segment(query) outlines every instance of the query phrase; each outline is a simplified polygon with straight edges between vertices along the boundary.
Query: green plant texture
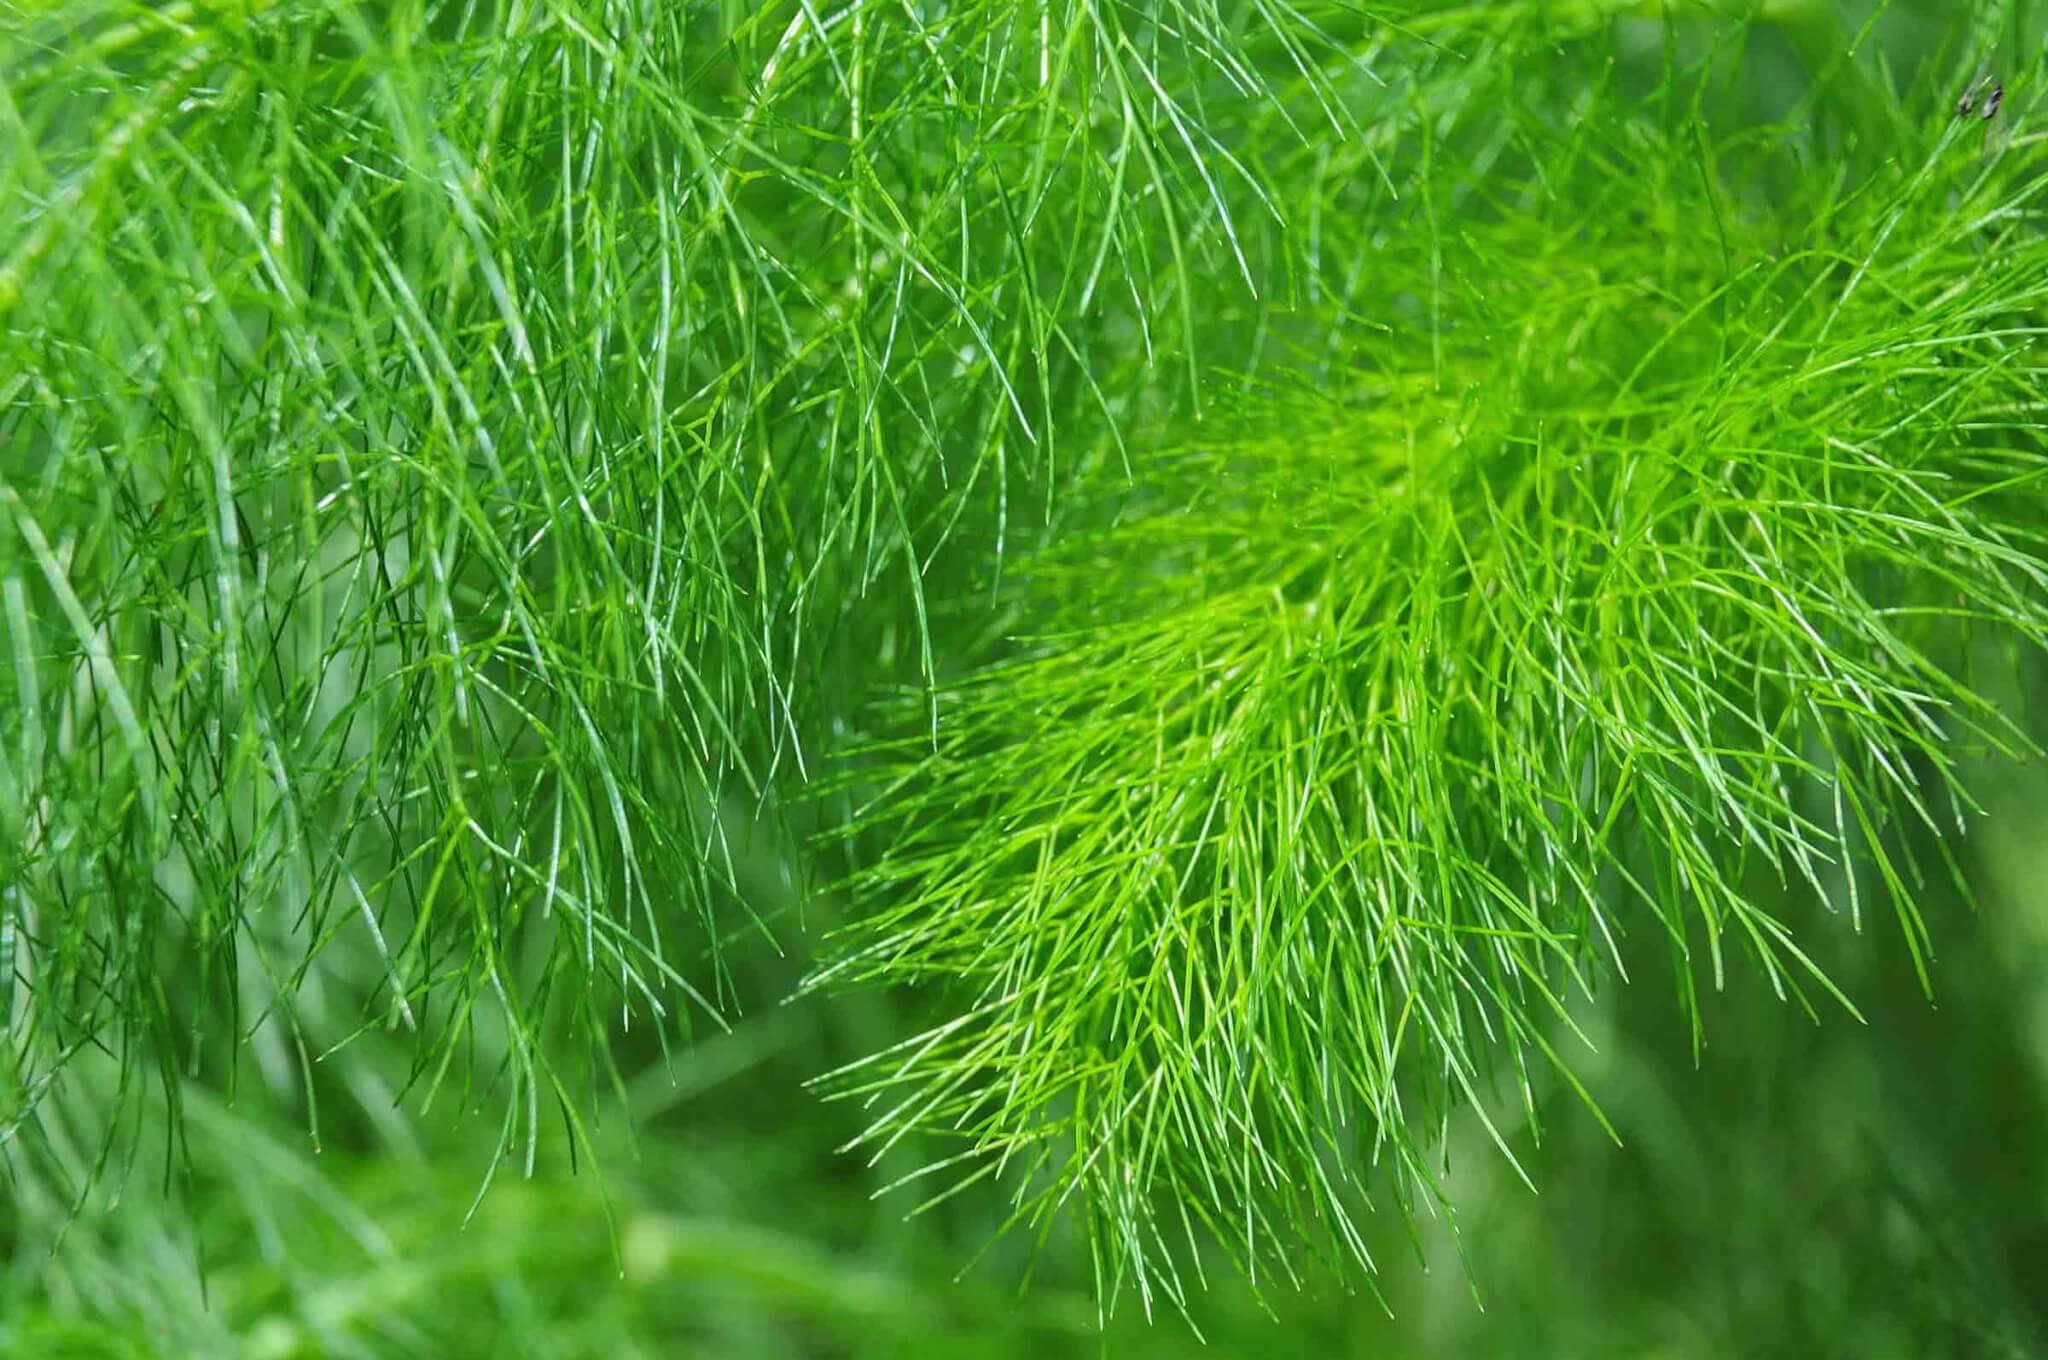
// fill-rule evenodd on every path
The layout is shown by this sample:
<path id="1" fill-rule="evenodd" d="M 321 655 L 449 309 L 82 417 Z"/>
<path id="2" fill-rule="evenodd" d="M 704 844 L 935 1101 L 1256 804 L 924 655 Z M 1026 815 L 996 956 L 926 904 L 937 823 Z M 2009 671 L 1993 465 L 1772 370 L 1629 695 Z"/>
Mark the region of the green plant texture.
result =
<path id="1" fill-rule="evenodd" d="M 2048 614 L 2047 16 L 2022 1 L 804 0 L 21 0 L 0 10 L 0 1024 L 0 1354 L 1003 1353 L 1025 1289 L 1015 1353 L 1178 1353 L 1192 1326 L 1251 1353 L 1486 1347 L 1473 1297 L 1539 1298 L 1564 1211 L 1527 1192 L 1628 1177 L 1642 1196 L 1764 1174 L 1716 1145 L 1741 1062 L 1835 1064 L 1838 1119 L 1856 1127 L 1898 1069 L 1845 1055 L 1949 1010 L 1987 1072 L 2023 1067 L 2031 1004 L 2046 830 L 2011 793 L 2037 775 Z M 1929 1206 L 1968 1197 L 1925 1137 L 1881 1120 L 1861 1143 L 1786 1120 L 1785 1140 L 1839 1161 L 1868 1256 L 1813 1257 L 1778 1281 L 1814 1338 L 1869 1326 L 1861 1354 L 2047 1354 L 2048 1246 Z M 1765 1308 L 1672 1332 L 1646 1302 L 1562 1291 L 1622 1320 L 1626 1346 L 1557 1317 L 1526 1333 L 1531 1353 L 1740 1354 Z M 1910 1326 L 1851 1304 L 1863 1260 L 1921 1280 Z M 2048 1087 L 2017 1082 L 1956 1117 L 2041 1132 Z M 2048 1217 L 2037 1173 L 1968 1191 Z M 1696 1242 L 1703 1229 L 1643 1217 L 1612 1240 Z M 1384 1333 L 1381 1306 L 1440 1320 L 1437 1335 Z M 571 1275 L 619 1281 L 583 1320 Z M 1764 1235 L 1766 1187 L 1734 1219 Z M 993 1279 L 939 1289 L 981 1254 Z"/>

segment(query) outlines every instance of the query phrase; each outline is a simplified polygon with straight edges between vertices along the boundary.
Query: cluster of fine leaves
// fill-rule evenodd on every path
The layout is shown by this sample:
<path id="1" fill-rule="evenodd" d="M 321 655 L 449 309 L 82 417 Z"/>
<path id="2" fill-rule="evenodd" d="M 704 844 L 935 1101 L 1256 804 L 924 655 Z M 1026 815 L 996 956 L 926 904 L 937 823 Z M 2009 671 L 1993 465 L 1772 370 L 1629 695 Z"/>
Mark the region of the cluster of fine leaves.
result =
<path id="1" fill-rule="evenodd" d="M 343 977 L 342 1011 L 420 1031 L 425 1089 L 464 1069 L 479 1027 L 515 1036 L 509 1071 L 481 1073 L 529 1139 L 579 1042 L 599 1075 L 616 1018 L 714 1015 L 736 1001 L 711 939 L 746 926 L 733 840 L 803 777 L 823 723 L 881 672 L 934 673 L 923 588 L 949 540 L 1000 556 L 1016 517 L 1042 522 L 1059 458 L 1109 448 L 1115 418 L 1172 405 L 1173 389 L 1141 376 L 1157 352 L 1194 354 L 1198 282 L 1227 252 L 1216 235 L 1218 177 L 1249 185 L 1188 101 L 1254 78 L 1204 11 L 966 4 L 939 9 L 560 0 L 360 5 L 344 0 L 232 4 L 68 0 L 11 14 L 0 30 L 0 862 L 8 1040 L 0 1128 L 16 1127 L 72 1053 L 97 1044 L 135 1065 L 200 1066 L 267 1023 L 310 1056 L 296 1007 L 324 971 Z M 1299 16 L 1264 39 L 1298 55 L 1315 27 Z"/>
<path id="2" fill-rule="evenodd" d="M 1955 96 L 2021 7 L 1981 3 L 1918 28 L 1927 50 L 1894 67 L 1885 7 L 1773 0 L 1754 14 L 1616 0 L 957 0 L 31 0 L 0 20 L 0 1149 L 33 1132 L 72 1060 L 105 1051 L 116 1105 L 153 1069 L 171 1120 L 188 1081 L 232 1085 L 242 1052 L 307 1115 L 336 1079 L 379 1121 L 405 1096 L 491 1106 L 529 1171 L 555 1106 L 572 1129 L 626 1060 L 751 1001 L 730 954 L 780 945 L 792 885 L 849 864 L 853 914 L 816 978 L 920 987 L 937 1018 L 836 1079 L 874 1102 L 873 1147 L 936 1146 L 948 1189 L 1001 1175 L 1033 1232 L 1080 1210 L 1102 1292 L 1182 1299 L 1189 1252 L 1213 1238 L 1256 1274 L 1302 1239 L 1367 1255 L 1356 1219 L 1376 1165 L 1403 1206 L 1442 1199 L 1436 1150 L 1449 1112 L 1468 1103 L 1509 1148 L 1495 1078 L 1515 1077 L 1531 1121 L 1582 987 L 1660 939 L 1677 961 L 1684 1007 L 1739 954 L 1801 1001 L 1832 990 L 1763 885 L 1793 883 L 1846 918 L 1895 915 L 1918 961 L 1930 949 L 1900 820 L 1955 830 L 1970 812 L 1956 762 L 1969 746 L 2018 746 L 1973 677 L 2045 638 L 2036 337 L 2047 280 L 2031 68 L 2012 67 L 1998 118 L 1956 117 Z M 780 835 L 789 816 L 843 834 L 814 857 Z M 1790 105 L 1751 79 L 1790 64 Z"/>
<path id="3" fill-rule="evenodd" d="M 1095 486 L 1096 520 L 1033 559 L 1013 635 L 944 690 L 936 740 L 909 721 L 867 750 L 843 788 L 854 832 L 851 888 L 866 909 L 818 980 L 928 983 L 942 1000 L 931 1026 L 833 1077 L 872 1105 L 875 1147 L 916 1132 L 940 1140 L 938 1196 L 986 1176 L 1006 1176 L 1018 1222 L 1041 1232 L 1063 1208 L 1086 1215 L 1101 1292 L 1183 1303 L 1205 1241 L 1256 1273 L 1308 1243 L 1372 1262 L 1358 1222 L 1377 1166 L 1402 1209 L 1445 1204 L 1439 1149 L 1450 1112 L 1469 1105 L 1501 1151 L 1568 1063 L 1574 996 L 1648 949 L 1667 949 L 1698 1042 L 1701 991 L 1746 962 L 1799 1006 L 1848 1005 L 1809 953 L 1830 911 L 1849 929 L 1890 917 L 1927 982 L 1922 864 L 1903 849 L 1901 822 L 1959 835 L 1974 808 L 1957 779 L 1961 751 L 2026 747 L 1972 678 L 2048 641 L 2048 520 L 2044 514 L 2048 242 L 2038 229 L 2044 160 L 2033 136 L 1957 112 L 1948 86 L 1859 86 L 1861 126 L 1831 140 L 1818 96 L 1767 125 L 1710 122 L 1728 50 L 1667 59 L 1647 90 L 1617 75 L 1605 32 L 1518 67 L 1487 92 L 1358 90 L 1367 124 L 1407 123 L 1405 146 L 1376 166 L 1357 144 L 1304 147 L 1310 286 L 1276 316 L 1267 364 L 1189 440 Z"/>

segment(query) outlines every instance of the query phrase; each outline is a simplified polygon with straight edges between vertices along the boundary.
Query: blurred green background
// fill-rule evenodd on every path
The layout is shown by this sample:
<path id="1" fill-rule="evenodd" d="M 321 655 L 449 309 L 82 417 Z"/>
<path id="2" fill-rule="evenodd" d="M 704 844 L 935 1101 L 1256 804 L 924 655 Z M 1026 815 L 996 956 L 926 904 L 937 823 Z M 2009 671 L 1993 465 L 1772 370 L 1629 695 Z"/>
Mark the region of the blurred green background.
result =
<path id="1" fill-rule="evenodd" d="M 254 1093 L 244 1110 L 188 1093 L 193 1175 L 166 1171 L 165 1127 L 146 1118 L 114 1140 L 113 1165 L 59 1241 L 50 1236 L 98 1143 L 83 1093 L 1 1212 L 0 1355 L 30 1357 L 1186 1356 L 2018 1357 L 2048 1354 L 2048 770 L 1989 765 L 1981 778 L 1988 810 L 1964 851 L 1977 909 L 1936 892 L 1936 1001 L 1924 1000 L 1894 931 L 1816 932 L 1822 957 L 1870 1020 L 1866 1027 L 1837 1011 L 1814 1023 L 1744 971 L 1706 1001 L 1707 1038 L 1696 1065 L 1690 1035 L 1654 971 L 1605 989 L 1585 1021 L 1600 1050 L 1578 1064 L 1625 1143 L 1617 1149 L 1566 1089 L 1548 1092 L 1545 1141 L 1515 1140 L 1541 1193 L 1526 1190 L 1468 1118 L 1451 1131 L 1459 1234 L 1424 1221 L 1411 1241 L 1390 1212 L 1375 1221 L 1383 1300 L 1326 1274 L 1242 1284 L 1219 1262 L 1191 1318 L 1146 1319 L 1130 1300 L 1100 1331 L 1076 1242 L 999 1239 L 1000 1201 L 970 1192 L 914 1219 L 915 1191 L 879 1192 L 920 1160 L 908 1145 L 874 1168 L 834 1150 L 858 1129 L 857 1110 L 818 1102 L 801 1084 L 836 1056 L 859 1051 L 897 1023 L 879 996 L 773 1007 L 667 1060 L 649 1053 L 627 1091 L 632 1115 L 602 1128 L 603 1166 L 575 1169 L 543 1153 L 529 1180 L 515 1154 L 478 1198 L 497 1132 L 492 1106 L 467 1117 L 447 1107 L 410 1122 L 383 1115 L 393 1094 L 368 1085 L 374 1039 L 333 1060 L 319 1150 Z"/>

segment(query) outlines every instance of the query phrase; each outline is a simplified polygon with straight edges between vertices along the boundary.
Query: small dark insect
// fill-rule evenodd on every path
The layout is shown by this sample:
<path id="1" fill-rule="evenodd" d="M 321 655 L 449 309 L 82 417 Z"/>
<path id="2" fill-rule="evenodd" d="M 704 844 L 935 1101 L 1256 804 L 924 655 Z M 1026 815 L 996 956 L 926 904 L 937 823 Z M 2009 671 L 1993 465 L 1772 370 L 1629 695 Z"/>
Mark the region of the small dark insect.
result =
<path id="1" fill-rule="evenodd" d="M 1987 120 L 1994 118 L 2002 105 L 2004 93 L 2002 83 L 1989 75 L 1978 78 L 1964 93 L 1957 103 L 1957 117 L 1967 117 L 1976 109 L 1979 94 L 1987 84 L 1992 88 L 1984 95 L 1982 117 Z"/>

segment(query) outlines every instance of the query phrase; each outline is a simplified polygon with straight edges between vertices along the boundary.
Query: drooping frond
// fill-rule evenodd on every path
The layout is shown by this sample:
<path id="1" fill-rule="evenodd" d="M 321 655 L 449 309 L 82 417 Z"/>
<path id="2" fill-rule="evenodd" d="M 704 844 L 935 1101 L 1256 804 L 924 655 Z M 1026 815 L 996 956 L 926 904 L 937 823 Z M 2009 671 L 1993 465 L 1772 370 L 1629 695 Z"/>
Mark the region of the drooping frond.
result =
<path id="1" fill-rule="evenodd" d="M 550 1085 L 546 1013 L 565 1013 L 601 1049 L 615 1009 L 677 1021 L 736 999 L 702 967 L 707 922 L 734 909 L 735 835 L 802 780 L 824 727 L 882 669 L 935 677 L 924 581 L 950 540 L 1000 559 L 1018 521 L 1043 524 L 1062 463 L 1110 456 L 1120 424 L 1183 399 L 1186 374 L 1149 389 L 1140 377 L 1164 350 L 1198 364 L 1195 322 L 1250 295 L 1249 212 L 1272 197 L 1199 110 L 1210 97 L 1273 117 L 1260 68 L 1329 60 L 1338 40 L 1292 8 L 1247 7 L 1257 31 L 1204 7 L 566 4 L 281 4 L 41 6 L 6 27 L 0 166 L 0 567 L 9 704 L 0 722 L 0 889 L 31 1014 L 14 1040 L 29 1091 L 86 1043 L 196 1063 L 199 1040 L 282 1014 L 327 940 L 348 939 L 370 1018 L 427 1030 L 427 1071 L 456 1051 L 482 1005 L 518 1034 L 514 1105 Z M 149 978 L 165 959 L 199 970 L 174 997 Z M 1204 297 L 1212 272 L 1235 260 L 1236 292 Z"/>
<path id="2" fill-rule="evenodd" d="M 1254 1272 L 1326 1243 L 1370 1261 L 1357 1219 L 1380 1166 L 1401 1206 L 1439 1203 L 1444 1121 L 1467 1106 L 1512 1160 L 1503 1077 L 1533 1128 L 1539 1068 L 1568 1074 L 1575 996 L 1647 949 L 1668 949 L 1697 1035 L 1700 990 L 1746 964 L 1804 1007 L 1843 1002 L 1811 953 L 1834 924 L 1770 908 L 1769 882 L 1829 905 L 1847 928 L 1891 917 L 1926 980 L 1922 869 L 1895 834 L 1900 819 L 1958 836 L 1972 806 L 1956 775 L 1963 751 L 2026 746 L 1972 678 L 2048 641 L 2040 337 L 2048 320 L 2048 244 L 2036 230 L 2043 162 L 2034 146 L 1991 140 L 1950 108 L 1897 113 L 1896 160 L 1848 159 L 1837 177 L 1793 170 L 1815 147 L 1808 123 L 1718 134 L 1689 116 L 1682 85 L 1647 103 L 1610 84 L 1518 124 L 1512 145 L 1445 147 L 1393 168 L 1406 209 L 1393 211 L 1352 175 L 1316 205 L 1325 255 L 1356 260 L 1356 285 L 1273 323 L 1310 339 L 1189 442 L 1098 488 L 1096 523 L 1031 562 L 1020 636 L 947 692 L 936 744 L 912 728 L 865 751 L 842 786 L 854 829 L 851 887 L 866 910 L 817 981 L 920 982 L 941 998 L 932 1027 L 834 1075 L 833 1088 L 871 1103 L 873 1147 L 917 1133 L 938 1141 L 946 1184 L 1006 1173 L 1024 1224 L 1073 1208 L 1087 1217 L 1101 1289 L 1181 1304 L 1211 1239 Z"/>

